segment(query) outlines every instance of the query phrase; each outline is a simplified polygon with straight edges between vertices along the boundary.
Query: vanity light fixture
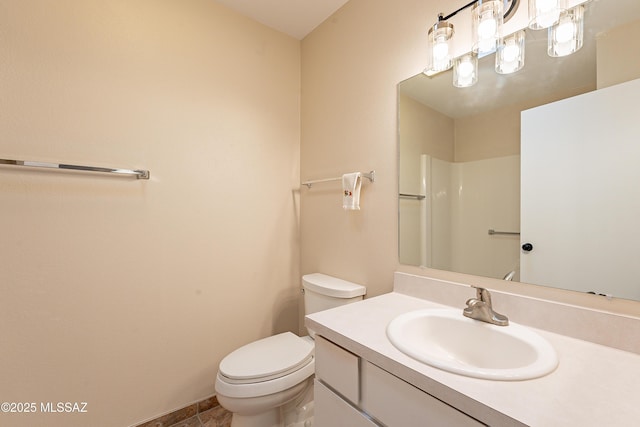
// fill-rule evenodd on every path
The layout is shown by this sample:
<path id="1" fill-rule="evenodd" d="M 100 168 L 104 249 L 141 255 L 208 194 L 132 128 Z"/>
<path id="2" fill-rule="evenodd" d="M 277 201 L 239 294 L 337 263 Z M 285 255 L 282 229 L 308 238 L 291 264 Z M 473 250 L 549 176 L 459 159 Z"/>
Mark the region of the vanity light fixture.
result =
<path id="1" fill-rule="evenodd" d="M 525 57 L 525 30 L 520 30 L 513 34 L 500 39 L 496 55 L 495 69 L 498 74 L 508 74 L 513 73 L 523 68 Z"/>
<path id="2" fill-rule="evenodd" d="M 471 52 L 455 59 L 453 69 L 453 85 L 456 87 L 469 87 L 475 85 L 478 80 L 478 54 Z"/>
<path id="3" fill-rule="evenodd" d="M 495 51 L 498 40 L 501 34 L 503 22 L 503 0 L 479 0 L 473 7 L 472 12 L 472 23 L 473 51 L 480 55 L 489 54 Z"/>
<path id="4" fill-rule="evenodd" d="M 566 56 L 576 52 L 583 46 L 584 9 L 584 5 L 579 5 L 571 9 L 562 13 L 559 18 L 559 22 L 555 25 L 549 28 L 548 33 L 548 55 L 554 57 Z"/>
<path id="5" fill-rule="evenodd" d="M 474 0 L 446 16 L 440 12 L 437 22 L 428 30 L 428 64 L 423 73 L 430 77 L 454 67 L 453 85 L 457 87 L 472 87 L 478 80 L 478 59 L 496 52 L 495 69 L 498 74 L 511 74 L 523 68 L 525 53 L 525 30 L 522 29 L 508 36 L 502 36 L 502 25 L 514 15 L 521 0 Z M 529 14 L 528 28 L 533 29 L 548 29 L 548 54 L 553 57 L 566 56 L 579 50 L 583 44 L 584 5 L 580 4 L 569 10 L 565 10 L 567 0 L 528 0 Z M 472 6 L 472 46 L 470 52 L 452 60 L 451 40 L 454 34 L 454 25 L 448 21 L 460 12 Z"/>
<path id="6" fill-rule="evenodd" d="M 565 8 L 565 0 L 529 0 L 529 28 L 534 30 L 545 29 L 550 27 L 558 22 L 561 13 Z"/>
<path id="7" fill-rule="evenodd" d="M 433 27 L 429 29 L 428 36 L 429 40 L 428 59 L 428 65 L 424 73 L 430 76 L 449 69 L 452 67 L 452 61 L 450 44 L 454 31 L 453 25 L 442 19 L 442 14 L 440 14 L 438 22 Z"/>
<path id="8" fill-rule="evenodd" d="M 438 15 L 438 21 L 428 30 L 428 64 L 424 71 L 428 77 L 450 69 L 454 66 L 454 62 L 462 66 L 461 72 L 466 73 L 470 64 L 474 64 L 474 71 L 467 77 L 460 76 L 460 78 L 455 77 L 454 85 L 461 87 L 467 87 L 473 85 L 477 80 L 477 59 L 495 52 L 501 36 L 503 22 L 509 18 L 515 13 L 520 0 L 474 0 L 446 16 L 442 13 Z M 472 52 L 476 57 L 464 55 L 458 61 L 453 61 L 451 54 L 451 40 L 455 32 L 454 27 L 448 20 L 460 12 L 472 6 L 472 27 L 473 41 Z"/>

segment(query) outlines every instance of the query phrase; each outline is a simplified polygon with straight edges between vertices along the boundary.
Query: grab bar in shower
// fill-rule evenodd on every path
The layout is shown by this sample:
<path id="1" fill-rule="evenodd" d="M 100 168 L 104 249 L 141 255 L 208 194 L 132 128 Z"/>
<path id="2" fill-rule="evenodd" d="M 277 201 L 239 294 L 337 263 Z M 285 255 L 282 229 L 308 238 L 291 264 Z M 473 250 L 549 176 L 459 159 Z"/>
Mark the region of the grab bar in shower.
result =
<path id="1" fill-rule="evenodd" d="M 399 193 L 399 197 L 402 198 L 411 199 L 422 200 L 426 198 L 426 196 L 422 195 L 415 194 Z"/>
<path id="2" fill-rule="evenodd" d="M 489 229 L 488 232 L 489 235 L 520 235 L 520 232 L 511 232 L 501 231 L 497 231 L 493 229 Z"/>
<path id="3" fill-rule="evenodd" d="M 139 179 L 149 179 L 151 173 L 147 170 L 136 170 L 117 168 L 112 168 L 88 166 L 43 162 L 5 159 L 0 159 L 0 165 L 19 166 L 33 168 L 42 168 L 58 170 L 68 170 L 90 172 L 108 173 L 120 175 L 132 175 Z"/>

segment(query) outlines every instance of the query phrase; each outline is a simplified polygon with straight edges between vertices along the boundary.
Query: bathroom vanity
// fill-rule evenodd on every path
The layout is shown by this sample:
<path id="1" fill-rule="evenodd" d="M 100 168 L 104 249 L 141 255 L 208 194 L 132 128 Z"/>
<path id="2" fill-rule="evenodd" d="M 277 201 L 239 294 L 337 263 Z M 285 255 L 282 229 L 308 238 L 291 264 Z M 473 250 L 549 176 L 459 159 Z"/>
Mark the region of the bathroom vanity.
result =
<path id="1" fill-rule="evenodd" d="M 455 300 L 460 299 L 458 307 L 462 313 L 466 296 L 471 298 L 475 291 L 468 286 L 431 280 L 427 278 L 397 273 L 394 292 L 349 305 L 307 316 L 306 323 L 316 331 L 315 426 L 369 426 L 410 427 L 419 425 L 450 426 L 603 426 L 625 426 L 634 424 L 640 417 L 640 355 L 636 352 L 623 350 L 527 326 L 550 342 L 558 354 L 559 364 L 555 371 L 543 377 L 521 381 L 501 381 L 481 379 L 450 373 L 415 360 L 396 349 L 386 337 L 387 324 L 405 312 L 430 308 L 451 308 L 454 304 L 442 305 L 443 293 L 451 292 Z M 637 339 L 639 319 L 618 319 L 624 323 L 628 339 Z M 510 314 L 508 300 L 499 298 L 499 310 L 519 323 L 523 323 L 515 312 Z M 591 313 L 583 313 L 584 328 L 593 328 Z M 430 289 L 434 299 L 425 298 L 425 289 Z M 399 280 L 409 286 L 398 285 Z M 423 281 L 429 286 L 421 287 Z"/>
<path id="2" fill-rule="evenodd" d="M 321 337 L 316 338 L 316 378 L 314 386 L 316 411 L 315 418 L 316 426 L 380 426 L 372 418 L 387 426 L 416 425 L 414 420 L 420 420 L 420 425 L 480 426 L 484 425 L 471 417 L 391 374 L 376 365 Z"/>

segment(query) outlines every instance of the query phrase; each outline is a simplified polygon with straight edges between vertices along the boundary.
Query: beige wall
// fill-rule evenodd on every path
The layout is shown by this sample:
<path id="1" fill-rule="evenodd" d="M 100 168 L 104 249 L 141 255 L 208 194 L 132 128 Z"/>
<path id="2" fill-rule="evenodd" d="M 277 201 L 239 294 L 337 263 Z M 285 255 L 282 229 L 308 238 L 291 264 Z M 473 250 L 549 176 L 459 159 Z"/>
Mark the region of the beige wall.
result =
<path id="1" fill-rule="evenodd" d="M 635 79 L 640 78 L 640 56 L 638 53 L 640 50 L 640 21 L 635 21 L 616 28 L 597 37 L 597 72 L 598 88 L 602 88 Z"/>
<path id="2" fill-rule="evenodd" d="M 428 154 L 433 157 L 450 162 L 454 162 L 454 120 L 447 116 L 432 109 L 404 94 L 398 94 L 398 101 L 399 117 L 398 117 L 400 152 L 404 157 L 405 153 L 410 158 L 415 158 L 422 154 Z M 399 166 L 404 173 L 403 157 Z M 416 176 L 414 170 L 409 176 Z"/>
<path id="3" fill-rule="evenodd" d="M 510 106 L 455 120 L 455 162 L 466 162 L 520 154 L 520 149 L 520 106 Z"/>
<path id="4" fill-rule="evenodd" d="M 299 254 L 296 187 L 299 180 L 300 42 L 256 23 L 208 0 L 94 0 L 28 1 L 0 0 L 0 157 L 151 169 L 151 181 L 0 168 L 1 267 L 0 294 L 0 396 L 2 401 L 37 402 L 88 402 L 88 414 L 0 414 L 0 424 L 15 426 L 126 426 L 177 408 L 214 393 L 214 380 L 220 358 L 240 345 L 275 332 L 298 329 Z"/>
<path id="5" fill-rule="evenodd" d="M 369 297 L 391 291 L 394 270 L 398 267 L 397 220 L 398 163 L 397 126 L 397 82 L 422 71 L 425 65 L 427 21 L 449 2 L 443 0 L 430 3 L 408 0 L 390 2 L 382 0 L 351 0 L 302 41 L 302 109 L 301 178 L 308 179 L 337 176 L 346 172 L 376 170 L 376 183 L 363 185 L 360 211 L 343 211 L 341 207 L 341 189 L 339 183 L 301 189 L 301 273 L 318 271 L 366 285 Z"/>

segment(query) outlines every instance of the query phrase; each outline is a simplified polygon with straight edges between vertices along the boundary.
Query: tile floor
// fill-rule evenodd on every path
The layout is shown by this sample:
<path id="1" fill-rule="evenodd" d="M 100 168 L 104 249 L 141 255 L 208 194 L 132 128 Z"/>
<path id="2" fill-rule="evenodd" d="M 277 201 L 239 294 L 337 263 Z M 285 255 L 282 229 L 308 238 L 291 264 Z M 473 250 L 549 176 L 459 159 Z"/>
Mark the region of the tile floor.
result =
<path id="1" fill-rule="evenodd" d="M 200 413 L 190 418 L 172 425 L 168 427 L 229 427 L 231 423 L 231 416 L 232 414 L 220 406 L 216 406 L 216 407 Z"/>
<path id="2" fill-rule="evenodd" d="M 136 427 L 230 427 L 232 414 L 221 407 L 215 397 L 209 398 L 153 420 L 143 423 Z"/>

